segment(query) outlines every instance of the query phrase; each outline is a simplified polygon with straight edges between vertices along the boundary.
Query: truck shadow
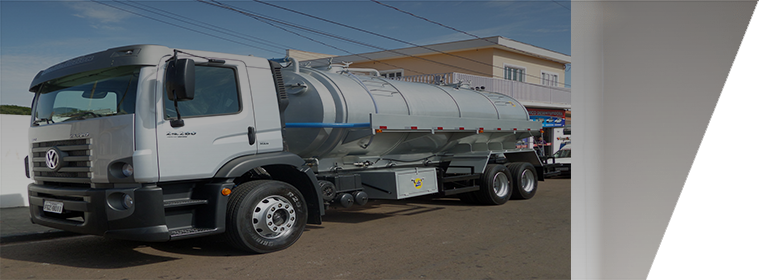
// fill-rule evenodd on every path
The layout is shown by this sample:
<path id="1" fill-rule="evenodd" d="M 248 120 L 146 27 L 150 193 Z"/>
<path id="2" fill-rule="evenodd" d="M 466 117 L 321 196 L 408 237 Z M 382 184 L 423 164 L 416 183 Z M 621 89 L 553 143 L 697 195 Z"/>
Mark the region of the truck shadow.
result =
<path id="1" fill-rule="evenodd" d="M 429 196 L 431 197 L 421 197 L 402 200 L 379 200 L 371 201 L 365 205 L 361 206 L 353 206 L 349 208 L 333 208 L 328 210 L 323 218 L 323 222 L 348 223 L 361 223 L 396 216 L 412 216 L 442 210 L 450 206 L 466 207 L 474 205 L 467 204 L 455 198 L 440 198 Z"/>
<path id="2" fill-rule="evenodd" d="M 50 240 L 35 244 L 21 243 L 3 245 L 1 259 L 6 259 L 45 264 L 51 264 L 71 267 L 99 269 L 114 269 L 134 267 L 182 259 L 182 255 L 189 256 L 222 257 L 256 256 L 234 248 L 226 243 L 222 234 L 207 237 L 156 243 L 119 240 L 114 240 L 96 236 L 80 236 Z M 323 219 L 325 223 L 361 223 L 389 217 L 419 215 L 445 209 L 447 207 L 477 207 L 462 202 L 457 199 L 423 197 L 397 201 L 371 201 L 363 206 L 356 206 L 349 208 L 329 209 Z M 305 231 L 318 231 L 326 227 L 322 225 L 307 225 Z M 169 256 L 174 254 L 179 256 Z"/>
<path id="3" fill-rule="evenodd" d="M 148 245 L 138 242 L 108 239 L 96 236 L 79 236 L 75 237 L 58 239 L 35 244 L 23 243 L 4 245 L 2 249 L 2 259 L 8 259 L 27 262 L 83 268 L 106 269 L 113 269 L 133 267 L 175 260 L 178 258 L 152 255 L 140 252 L 139 249 Z"/>

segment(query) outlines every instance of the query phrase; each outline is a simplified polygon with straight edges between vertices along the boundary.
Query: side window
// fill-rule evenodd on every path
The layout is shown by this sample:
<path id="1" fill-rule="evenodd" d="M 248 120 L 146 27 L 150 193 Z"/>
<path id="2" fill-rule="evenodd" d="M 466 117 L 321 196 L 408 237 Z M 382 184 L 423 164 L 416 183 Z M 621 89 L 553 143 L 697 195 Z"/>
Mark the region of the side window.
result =
<path id="1" fill-rule="evenodd" d="M 179 112 L 183 118 L 187 117 L 208 116 L 214 115 L 233 114 L 240 111 L 240 96 L 238 90 L 238 83 L 235 70 L 232 68 L 196 65 L 195 70 L 195 95 L 193 100 L 178 102 Z M 177 116 L 173 101 L 169 100 L 164 89 L 165 118 L 168 119 L 176 118 Z"/>

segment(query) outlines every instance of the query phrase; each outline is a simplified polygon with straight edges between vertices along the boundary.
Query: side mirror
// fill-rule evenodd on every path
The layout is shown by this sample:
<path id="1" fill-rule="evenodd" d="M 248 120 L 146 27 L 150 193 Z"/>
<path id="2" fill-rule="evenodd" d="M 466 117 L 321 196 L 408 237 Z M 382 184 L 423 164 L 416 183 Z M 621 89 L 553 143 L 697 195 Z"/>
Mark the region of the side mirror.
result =
<path id="1" fill-rule="evenodd" d="M 169 100 L 176 101 L 192 100 L 194 98 L 195 80 L 195 68 L 194 61 L 190 59 L 179 59 L 169 61 L 166 72 L 166 79 L 165 84 L 166 90 Z"/>

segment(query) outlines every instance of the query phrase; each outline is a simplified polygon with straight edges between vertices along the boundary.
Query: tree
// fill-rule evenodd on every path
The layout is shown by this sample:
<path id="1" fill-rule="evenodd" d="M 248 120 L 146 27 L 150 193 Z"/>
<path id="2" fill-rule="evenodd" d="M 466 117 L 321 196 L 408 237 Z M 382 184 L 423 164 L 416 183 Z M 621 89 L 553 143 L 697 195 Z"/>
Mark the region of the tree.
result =
<path id="1" fill-rule="evenodd" d="M 20 106 L 14 105 L 0 105 L 0 114 L 19 115 L 31 115 L 31 108 L 27 107 Z"/>

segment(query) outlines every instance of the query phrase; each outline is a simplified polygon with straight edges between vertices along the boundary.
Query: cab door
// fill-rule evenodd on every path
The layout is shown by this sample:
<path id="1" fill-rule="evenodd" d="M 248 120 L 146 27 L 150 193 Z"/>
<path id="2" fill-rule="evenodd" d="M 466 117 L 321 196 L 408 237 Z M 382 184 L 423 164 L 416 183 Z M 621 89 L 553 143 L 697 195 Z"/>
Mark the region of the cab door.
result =
<path id="1" fill-rule="evenodd" d="M 164 75 L 159 73 L 156 91 L 158 98 L 156 113 L 159 173 L 159 181 L 170 181 L 211 178 L 221 166 L 233 159 L 238 157 L 257 153 L 257 144 L 255 140 L 255 123 L 246 66 L 244 62 L 226 59 L 221 64 L 217 61 L 210 63 L 201 57 L 181 57 L 195 60 L 195 95 L 193 100 L 180 101 L 175 108 L 174 101 L 169 100 L 164 89 Z M 176 119 L 179 114 L 184 122 L 184 126 L 172 127 L 171 120 Z M 167 63 L 163 62 L 161 67 L 165 69 Z"/>

